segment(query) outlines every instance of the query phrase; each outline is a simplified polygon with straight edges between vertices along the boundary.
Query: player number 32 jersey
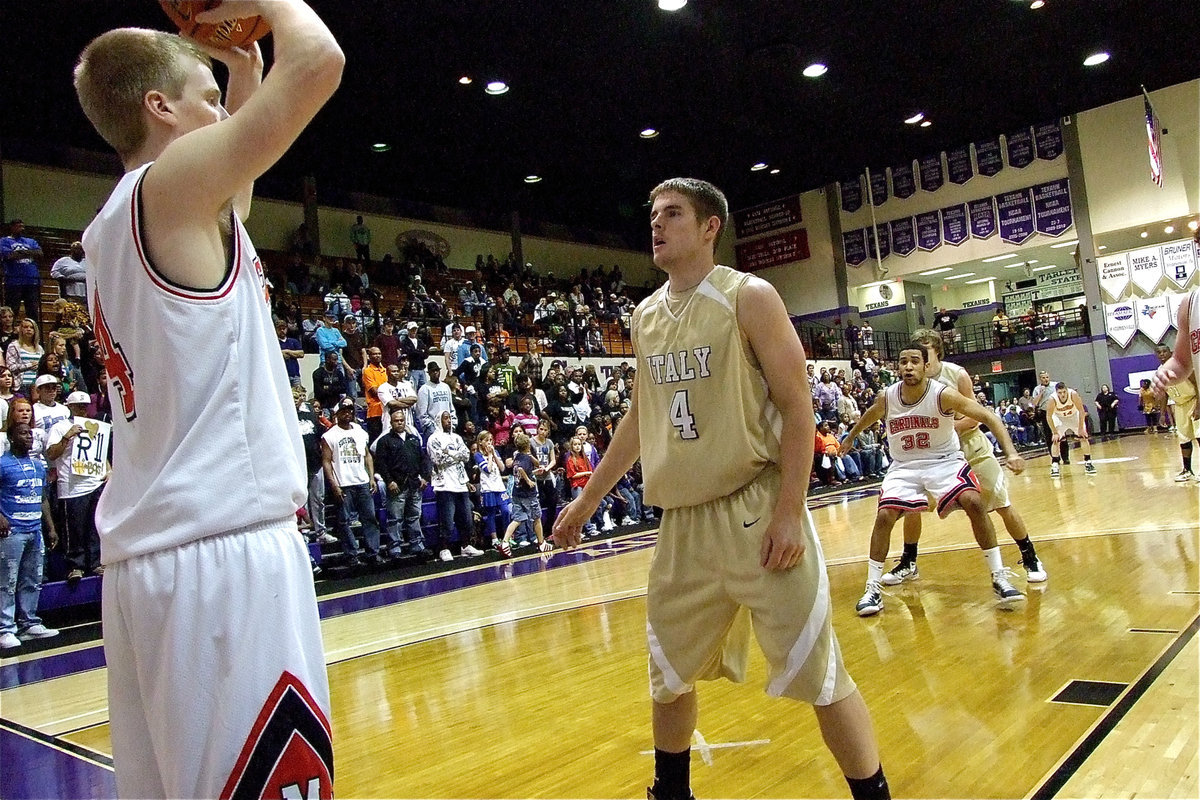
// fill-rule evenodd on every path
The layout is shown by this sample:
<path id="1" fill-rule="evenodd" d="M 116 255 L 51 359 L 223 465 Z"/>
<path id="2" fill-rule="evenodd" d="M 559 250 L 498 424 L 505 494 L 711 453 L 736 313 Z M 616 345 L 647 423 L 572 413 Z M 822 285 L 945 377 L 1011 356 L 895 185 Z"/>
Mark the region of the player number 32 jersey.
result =
<path id="1" fill-rule="evenodd" d="M 907 404 L 902 400 L 901 389 L 904 383 L 898 382 L 885 389 L 886 423 L 890 458 L 899 463 L 919 461 L 936 460 L 959 455 L 960 442 L 954 428 L 954 414 L 942 410 L 940 399 L 943 392 L 950 390 L 941 383 L 929 380 L 923 395 L 916 403 Z"/>

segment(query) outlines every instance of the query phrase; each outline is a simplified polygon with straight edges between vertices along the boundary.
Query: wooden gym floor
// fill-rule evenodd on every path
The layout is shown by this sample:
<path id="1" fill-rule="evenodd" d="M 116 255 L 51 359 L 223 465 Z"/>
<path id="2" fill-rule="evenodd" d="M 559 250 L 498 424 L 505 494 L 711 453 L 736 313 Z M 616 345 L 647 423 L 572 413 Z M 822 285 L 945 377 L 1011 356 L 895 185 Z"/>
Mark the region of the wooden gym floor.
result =
<path id="1" fill-rule="evenodd" d="M 876 495 L 865 489 L 815 499 L 813 512 L 828 561 L 837 632 L 846 661 L 872 711 L 890 784 L 897 798 L 1200 797 L 1197 629 L 1200 625 L 1200 483 L 1175 484 L 1179 452 L 1172 435 L 1126 437 L 1094 446 L 1099 475 L 1086 477 L 1078 450 L 1060 480 L 1048 477 L 1048 458 L 1033 459 L 1025 475 L 1010 478 L 1011 492 L 1050 575 L 1047 583 L 1027 586 L 1019 567 L 1015 584 L 1029 595 L 1013 612 L 995 609 L 986 570 L 962 513 L 943 521 L 925 515 L 919 580 L 886 590 L 884 612 L 862 620 L 852 610 L 865 581 L 865 554 Z M 644 634 L 645 581 L 654 532 L 619 537 L 574 553 L 468 565 L 460 571 L 320 599 L 333 705 L 337 793 L 343 797 L 466 798 L 641 798 L 652 771 Z M 96 642 L 0 661 L 0 747 L 3 797 L 112 797 L 104 668 Z M 821 742 L 810 709 L 763 695 L 764 665 L 756 651 L 747 685 L 704 684 L 693 756 L 693 784 L 698 797 L 779 798 L 849 797 L 848 788 Z M 1005 562 L 1016 567 L 1017 550 L 1000 526 Z"/>

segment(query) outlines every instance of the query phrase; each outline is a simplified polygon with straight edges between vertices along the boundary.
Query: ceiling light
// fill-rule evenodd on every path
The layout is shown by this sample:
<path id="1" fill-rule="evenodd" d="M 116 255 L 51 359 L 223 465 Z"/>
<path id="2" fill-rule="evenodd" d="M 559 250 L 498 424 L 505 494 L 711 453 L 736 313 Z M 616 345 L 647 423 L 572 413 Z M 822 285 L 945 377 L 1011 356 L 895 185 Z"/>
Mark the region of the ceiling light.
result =
<path id="1" fill-rule="evenodd" d="M 769 174 L 773 175 L 777 175 L 782 171 L 778 168 L 773 168 L 769 170 Z"/>
<path id="2" fill-rule="evenodd" d="M 919 127 L 923 128 L 927 128 L 931 126 L 932 124 L 931 120 L 926 119 L 921 122 Z"/>
<path id="3" fill-rule="evenodd" d="M 1139 234 L 1140 238 L 1146 239 L 1148 236 L 1149 235 L 1147 231 L 1143 231 Z"/>
<path id="4" fill-rule="evenodd" d="M 1043 266 L 1034 268 L 1032 271 L 1035 272 L 1039 272 L 1057 268 L 1054 264 L 1049 264 Z"/>
<path id="5" fill-rule="evenodd" d="M 541 176 L 534 174 L 525 176 L 524 182 L 530 184 L 541 182 L 542 180 Z"/>
<path id="6" fill-rule="evenodd" d="M 802 73 L 805 77 L 812 78 L 817 78 L 827 73 L 828 68 L 825 64 L 818 62 L 814 62 L 803 69 Z"/>
<path id="7" fill-rule="evenodd" d="M 1187 228 L 1192 231 L 1196 231 L 1200 226 L 1200 221 L 1192 220 L 1188 222 Z"/>
<path id="8" fill-rule="evenodd" d="M 983 263 L 990 263 L 1016 257 L 1020 254 L 1014 253 L 1010 253 L 1008 254 L 1000 255 L 982 259 Z"/>
<path id="9" fill-rule="evenodd" d="M 916 124 L 922 121 L 925 116 L 923 112 L 918 112 L 903 121 L 907 124 Z"/>
<path id="10" fill-rule="evenodd" d="M 508 92 L 510 88 L 504 81 L 496 80 L 495 81 L 491 81 L 486 85 L 485 92 L 490 95 L 502 95 Z"/>
<path id="11" fill-rule="evenodd" d="M 1173 225 L 1167 225 L 1164 229 L 1164 234 L 1174 234 L 1175 229 Z"/>
<path id="12" fill-rule="evenodd" d="M 686 4 L 688 0 L 658 0 L 658 5 L 661 10 L 668 11 L 676 11 L 682 9 Z"/>
<path id="13" fill-rule="evenodd" d="M 950 280 L 956 280 L 973 276 L 977 273 L 971 272 L 967 272 L 956 275 L 950 276 L 946 276 L 943 280 L 949 281 Z"/>
<path id="14" fill-rule="evenodd" d="M 391 149 L 391 145 L 386 143 L 378 142 L 371 145 L 372 151 L 379 153 L 387 152 Z"/>
<path id="15" fill-rule="evenodd" d="M 926 276 L 934 275 L 952 271 L 953 267 L 944 267 L 946 268 L 941 268 L 920 272 L 919 275 Z"/>
<path id="16" fill-rule="evenodd" d="M 760 171 L 764 170 L 768 168 L 768 164 L 764 162 L 758 162 L 751 166 L 751 171 Z"/>
<path id="17" fill-rule="evenodd" d="M 1035 259 L 1030 259 L 1025 261 L 1004 265 L 1004 268 L 1008 269 L 1013 268 L 1023 267 L 1039 262 Z"/>
<path id="18" fill-rule="evenodd" d="M 1090 55 L 1083 60 L 1084 66 L 1095 66 L 1104 63 L 1110 59 L 1110 53 L 1102 51 Z"/>
<path id="19" fill-rule="evenodd" d="M 1039 9 L 1045 6 L 1045 0 L 1034 0 L 1030 5 L 1030 9 L 1035 10 Z"/>
<path id="20" fill-rule="evenodd" d="M 658 136 L 659 132 L 656 128 L 648 127 L 641 130 L 639 134 L 640 137 L 646 139 L 654 138 Z"/>
<path id="21" fill-rule="evenodd" d="M 1078 244 L 1078 240 L 1071 240 L 1073 241 L 1061 242 L 1050 245 L 1051 249 L 1055 249 L 1069 247 Z"/>
<path id="22" fill-rule="evenodd" d="M 964 285 L 968 285 L 988 283 L 997 279 L 993 278 L 980 278 L 975 280 L 966 281 Z"/>
<path id="23" fill-rule="evenodd" d="M 1100 245 L 1098 248 L 1098 250 L 1103 250 L 1107 249 L 1107 246 L 1105 245 Z"/>
<path id="24" fill-rule="evenodd" d="M 468 75 L 462 75 L 458 80 L 459 84 L 464 85 L 470 85 L 474 80 Z"/>

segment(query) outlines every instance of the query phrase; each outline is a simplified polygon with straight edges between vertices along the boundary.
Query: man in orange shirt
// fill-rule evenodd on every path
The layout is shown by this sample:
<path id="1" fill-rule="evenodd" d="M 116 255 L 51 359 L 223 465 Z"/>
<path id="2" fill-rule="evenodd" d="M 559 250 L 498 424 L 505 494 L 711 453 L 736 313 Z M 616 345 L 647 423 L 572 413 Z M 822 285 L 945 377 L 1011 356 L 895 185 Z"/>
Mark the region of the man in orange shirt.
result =
<path id="1" fill-rule="evenodd" d="M 382 351 L 380 347 L 373 345 L 367 349 L 368 364 L 364 368 L 362 374 L 362 381 L 365 395 L 367 399 L 366 429 L 372 443 L 382 434 L 383 408 L 377 392 L 378 387 L 387 381 L 387 372 L 382 359 Z"/>

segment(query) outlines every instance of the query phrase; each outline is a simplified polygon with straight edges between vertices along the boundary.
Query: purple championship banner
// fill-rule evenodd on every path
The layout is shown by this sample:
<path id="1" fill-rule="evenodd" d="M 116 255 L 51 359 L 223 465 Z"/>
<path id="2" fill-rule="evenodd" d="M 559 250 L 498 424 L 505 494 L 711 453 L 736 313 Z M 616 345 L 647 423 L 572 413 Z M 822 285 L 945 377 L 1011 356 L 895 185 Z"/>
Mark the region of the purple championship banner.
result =
<path id="1" fill-rule="evenodd" d="M 737 239 L 745 238 L 793 226 L 801 222 L 801 203 L 799 194 L 737 211 L 733 214 Z"/>
<path id="2" fill-rule="evenodd" d="M 1035 233 L 1032 193 L 1031 188 L 998 194 L 995 198 L 998 211 L 1001 240 L 1018 245 L 1029 239 Z"/>
<path id="3" fill-rule="evenodd" d="M 880 260 L 887 258 L 890 254 L 890 231 L 888 225 L 885 223 L 878 226 L 879 241 L 878 244 L 879 254 L 878 256 Z M 869 227 L 866 229 L 868 242 L 868 258 L 872 259 L 876 258 L 875 227 Z"/>
<path id="4" fill-rule="evenodd" d="M 905 199 L 912 196 L 916 191 L 915 180 L 912 164 L 910 161 L 908 164 L 894 167 L 892 169 L 892 188 L 894 196 L 900 199 Z"/>
<path id="5" fill-rule="evenodd" d="M 992 196 L 968 202 L 968 210 L 970 234 L 973 238 L 986 239 L 994 235 L 997 230 L 997 218 Z"/>
<path id="6" fill-rule="evenodd" d="M 839 183 L 841 198 L 841 207 L 844 212 L 848 213 L 852 213 L 860 209 L 863 203 L 863 199 L 862 176 L 857 176 L 854 178 L 841 181 Z"/>
<path id="7" fill-rule="evenodd" d="M 1058 236 L 1073 227 L 1073 219 L 1068 178 L 1057 180 L 1032 187 L 1036 233 L 1052 236 Z"/>
<path id="8" fill-rule="evenodd" d="M 886 171 L 870 172 L 870 190 L 872 203 L 877 207 L 883 205 L 889 198 Z"/>
<path id="9" fill-rule="evenodd" d="M 923 251 L 933 251 L 942 245 L 941 222 L 938 212 L 934 211 L 917 215 L 915 219 L 917 246 Z"/>
<path id="10" fill-rule="evenodd" d="M 923 157 L 919 161 L 919 175 L 921 190 L 928 192 L 935 192 L 944 185 L 944 175 L 940 153 L 932 155 Z"/>
<path id="11" fill-rule="evenodd" d="M 974 175 L 970 154 L 970 149 L 967 144 L 959 147 L 946 151 L 948 176 L 951 183 L 962 185 L 969 181 Z"/>
<path id="12" fill-rule="evenodd" d="M 1063 153 L 1064 149 L 1063 137 L 1061 127 L 1057 121 L 1041 124 L 1034 127 L 1034 139 L 1037 158 L 1043 160 L 1053 160 Z"/>
<path id="13" fill-rule="evenodd" d="M 866 233 L 864 228 L 842 233 L 843 249 L 847 266 L 858 267 L 868 259 L 866 239 Z"/>
<path id="14" fill-rule="evenodd" d="M 1032 164 L 1035 159 L 1033 137 L 1030 127 L 1006 135 L 1008 165 L 1015 168 L 1024 168 Z"/>
<path id="15" fill-rule="evenodd" d="M 980 175 L 991 177 L 1003 170 L 1003 163 L 999 137 L 983 140 L 974 144 L 977 167 Z"/>
<path id="16" fill-rule="evenodd" d="M 942 235 L 943 242 L 955 246 L 960 245 L 967 240 L 969 233 L 967 222 L 966 205 L 960 204 L 941 209 Z"/>
<path id="17" fill-rule="evenodd" d="M 890 222 L 891 243 L 893 251 L 900 256 L 908 256 L 916 249 L 914 217 L 907 217 Z"/>
<path id="18" fill-rule="evenodd" d="M 798 229 L 769 236 L 746 243 L 735 244 L 735 252 L 738 268 L 743 271 L 750 272 L 808 259 L 810 255 L 807 233 L 806 229 Z"/>

